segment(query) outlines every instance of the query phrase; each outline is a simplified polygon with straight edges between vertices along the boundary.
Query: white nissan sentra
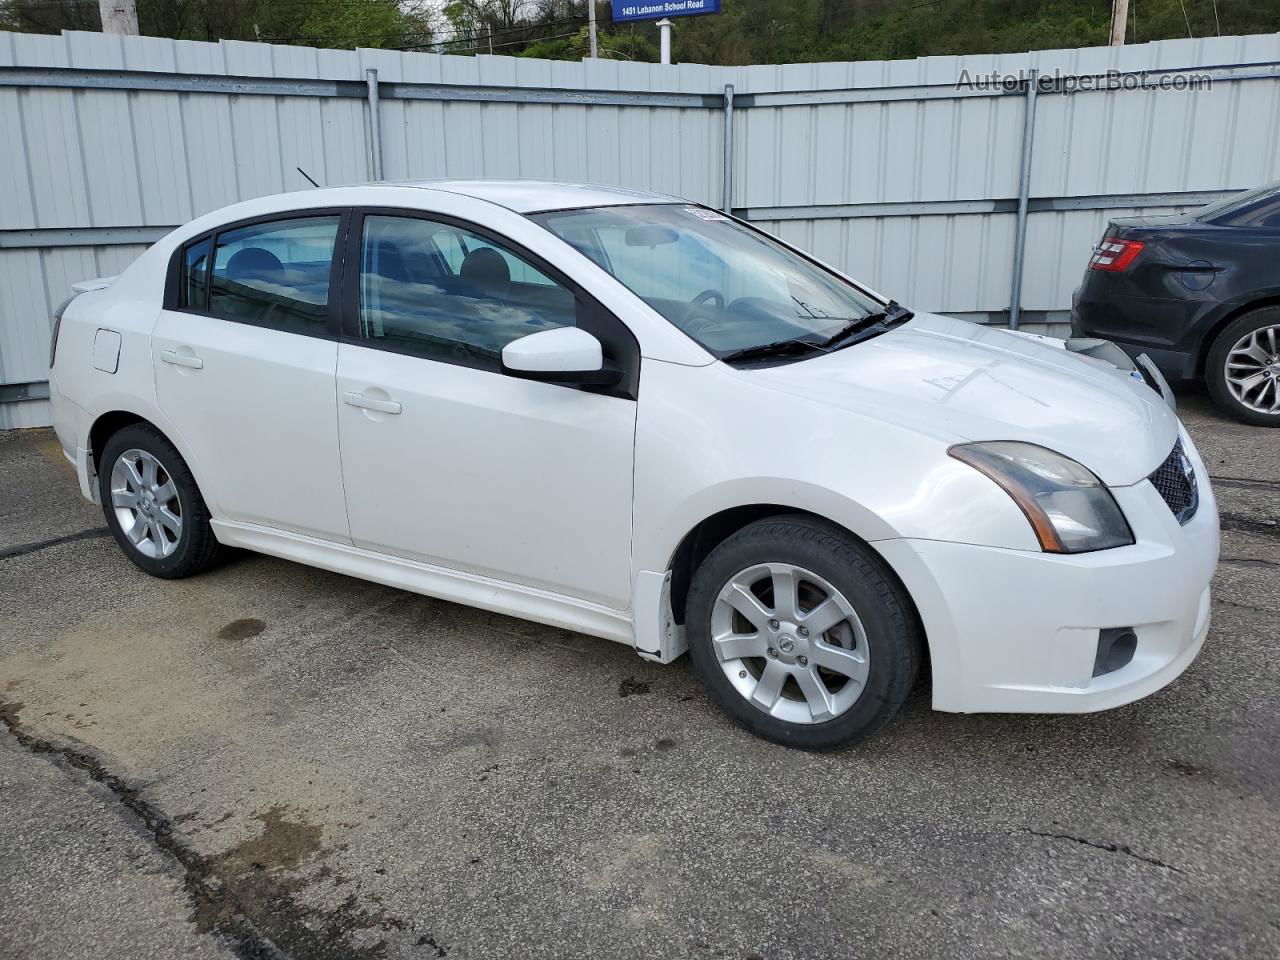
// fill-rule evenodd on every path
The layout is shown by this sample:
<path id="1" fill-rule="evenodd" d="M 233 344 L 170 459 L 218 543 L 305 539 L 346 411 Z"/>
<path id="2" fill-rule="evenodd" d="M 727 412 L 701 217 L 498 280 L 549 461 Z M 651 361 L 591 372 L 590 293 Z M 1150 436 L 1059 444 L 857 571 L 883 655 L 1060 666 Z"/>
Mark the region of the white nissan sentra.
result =
<path id="1" fill-rule="evenodd" d="M 1128 703 L 1162 688 L 1192 663 L 1207 635 L 1219 524 L 1206 470 L 1153 367 L 1143 372 L 1110 343 L 1030 337 L 907 309 L 750 225 L 695 203 L 618 189 L 552 181 L 438 181 L 334 188 L 251 200 L 202 217 L 162 238 L 117 278 L 83 282 L 55 320 L 51 381 L 56 430 L 86 497 L 100 503 L 119 546 L 141 570 L 168 579 L 202 572 L 233 546 L 624 643 L 664 664 L 687 651 L 714 699 L 753 733 L 810 750 L 841 747 L 875 731 L 897 713 L 919 679 L 929 679 L 934 709 L 961 712 L 1087 712 Z"/>

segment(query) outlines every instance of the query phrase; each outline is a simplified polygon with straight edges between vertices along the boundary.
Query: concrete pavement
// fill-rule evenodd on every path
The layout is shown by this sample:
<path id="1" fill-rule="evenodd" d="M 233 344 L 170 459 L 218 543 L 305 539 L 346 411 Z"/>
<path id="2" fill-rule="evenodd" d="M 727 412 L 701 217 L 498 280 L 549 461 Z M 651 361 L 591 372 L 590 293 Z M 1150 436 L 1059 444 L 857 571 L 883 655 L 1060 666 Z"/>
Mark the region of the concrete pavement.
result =
<path id="1" fill-rule="evenodd" d="M 942 715 L 917 702 L 874 740 L 848 753 L 812 756 L 753 739 L 726 720 L 706 698 L 685 660 L 664 668 L 642 662 L 628 648 L 250 554 L 191 581 L 163 582 L 141 574 L 102 533 L 101 512 L 82 500 L 49 432 L 0 433 L 0 666 L 0 955 L 18 957 L 764 957 L 1264 957 L 1280 955 L 1280 659 L 1280 433 L 1230 424 L 1194 395 L 1182 411 L 1216 480 L 1224 521 L 1223 559 L 1215 583 L 1214 627 L 1202 655 L 1181 679 L 1146 701 L 1104 714 L 1076 717 Z"/>

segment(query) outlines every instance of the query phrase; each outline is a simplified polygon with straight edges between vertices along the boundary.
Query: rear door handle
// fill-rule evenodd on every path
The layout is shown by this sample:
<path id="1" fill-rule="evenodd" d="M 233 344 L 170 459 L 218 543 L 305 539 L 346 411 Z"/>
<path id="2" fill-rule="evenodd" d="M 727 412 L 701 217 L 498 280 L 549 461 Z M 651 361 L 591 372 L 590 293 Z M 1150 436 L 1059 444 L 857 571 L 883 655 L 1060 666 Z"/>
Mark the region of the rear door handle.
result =
<path id="1" fill-rule="evenodd" d="M 343 397 L 344 402 L 352 406 L 389 414 L 400 414 L 402 410 L 402 404 L 396 401 L 371 398 L 356 392 L 344 392 Z"/>
<path id="2" fill-rule="evenodd" d="M 195 369 L 203 369 L 203 360 L 196 356 L 188 354 L 183 354 L 171 349 L 162 351 L 161 358 L 164 362 L 175 365 Z"/>

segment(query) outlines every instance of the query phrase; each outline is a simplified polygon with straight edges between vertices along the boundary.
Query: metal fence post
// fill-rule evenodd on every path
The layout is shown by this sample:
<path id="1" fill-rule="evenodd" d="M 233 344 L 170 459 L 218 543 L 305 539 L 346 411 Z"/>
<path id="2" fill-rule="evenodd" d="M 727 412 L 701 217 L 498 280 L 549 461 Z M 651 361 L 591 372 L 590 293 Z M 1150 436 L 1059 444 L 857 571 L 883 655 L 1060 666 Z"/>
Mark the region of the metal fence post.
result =
<path id="1" fill-rule="evenodd" d="M 369 112 L 369 128 L 371 159 L 371 173 L 373 181 L 381 181 L 383 177 L 383 170 L 379 100 L 378 71 L 373 68 L 366 69 L 367 97 Z"/>
<path id="2" fill-rule="evenodd" d="M 1025 258 L 1028 201 L 1032 167 L 1034 126 L 1038 83 L 1038 71 L 1032 67 L 1028 72 L 1025 100 L 1021 163 L 1017 209 L 1012 281 L 1008 325 L 1010 329 L 1018 329 L 1021 311 L 1021 298 Z"/>
<path id="3" fill-rule="evenodd" d="M 733 195 L 732 191 L 733 165 L 734 159 L 733 154 L 734 88 L 733 84 L 726 84 L 724 88 L 724 125 L 723 148 L 723 192 L 722 211 L 728 214 L 732 214 L 732 203 Z"/>

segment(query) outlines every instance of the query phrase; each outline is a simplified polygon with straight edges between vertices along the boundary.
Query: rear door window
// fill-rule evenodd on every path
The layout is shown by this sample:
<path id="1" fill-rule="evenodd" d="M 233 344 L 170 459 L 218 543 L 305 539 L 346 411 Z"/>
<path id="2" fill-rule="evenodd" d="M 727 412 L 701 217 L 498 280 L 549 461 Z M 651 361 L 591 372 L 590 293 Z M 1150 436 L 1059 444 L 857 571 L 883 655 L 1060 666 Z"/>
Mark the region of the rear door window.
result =
<path id="1" fill-rule="evenodd" d="M 219 316 L 285 331 L 316 335 L 325 332 L 328 316 L 330 277 L 340 219 L 339 215 L 291 218 L 256 224 L 221 232 L 216 236 L 208 310 Z"/>

